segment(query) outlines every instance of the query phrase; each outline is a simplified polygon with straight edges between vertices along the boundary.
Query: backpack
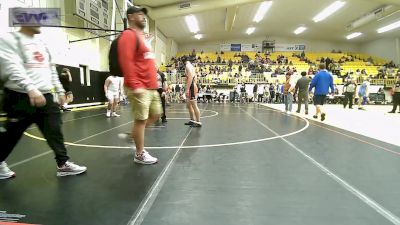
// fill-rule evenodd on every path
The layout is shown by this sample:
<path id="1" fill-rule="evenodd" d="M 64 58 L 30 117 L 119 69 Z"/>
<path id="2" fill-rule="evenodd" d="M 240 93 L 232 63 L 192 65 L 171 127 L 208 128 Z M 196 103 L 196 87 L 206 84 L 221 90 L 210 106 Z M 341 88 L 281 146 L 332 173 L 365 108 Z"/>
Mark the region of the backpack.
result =
<path id="1" fill-rule="evenodd" d="M 112 41 L 109 52 L 108 56 L 109 62 L 109 68 L 110 74 L 120 77 L 123 77 L 123 74 L 121 68 L 119 64 L 118 53 L 118 43 L 120 36 L 117 37 L 117 38 Z M 139 37 L 136 31 L 130 30 L 135 33 L 136 37 L 136 52 L 137 52 L 140 46 L 140 42 Z"/>

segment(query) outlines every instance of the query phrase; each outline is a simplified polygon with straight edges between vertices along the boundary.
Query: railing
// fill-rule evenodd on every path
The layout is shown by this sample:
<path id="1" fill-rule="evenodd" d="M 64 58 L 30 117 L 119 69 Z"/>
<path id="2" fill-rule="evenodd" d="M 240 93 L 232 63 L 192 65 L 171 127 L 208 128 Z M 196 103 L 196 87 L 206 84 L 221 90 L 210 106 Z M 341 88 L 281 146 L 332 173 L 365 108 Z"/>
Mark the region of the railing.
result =
<path id="1" fill-rule="evenodd" d="M 204 85 L 215 85 L 228 86 L 226 85 L 233 86 L 243 82 L 248 83 L 275 83 L 275 81 L 280 79 L 274 77 L 269 79 L 268 79 L 263 75 L 265 74 L 254 74 L 250 76 L 244 76 L 237 78 L 231 77 L 227 77 L 224 79 L 217 79 L 205 77 L 199 77 L 197 78 L 198 82 Z M 179 82 L 179 83 L 184 84 L 186 81 L 186 77 L 182 74 L 178 73 L 176 74 L 166 74 L 166 81 L 170 84 L 175 84 Z M 214 77 L 218 78 L 218 75 Z"/>
<path id="2" fill-rule="evenodd" d="M 279 75 L 276 77 L 267 77 L 263 74 L 253 74 L 249 76 L 242 76 L 238 78 L 230 77 L 223 79 L 218 79 L 203 77 L 198 77 L 198 83 L 203 85 L 224 86 L 234 86 L 240 83 L 257 83 L 261 84 L 270 83 L 283 83 L 285 79 L 285 75 Z M 176 74 L 166 74 L 168 84 L 175 84 L 178 82 L 181 84 L 185 84 L 186 78 L 182 73 L 178 73 Z M 370 79 L 370 85 L 378 85 L 390 87 L 396 83 L 396 79 Z M 356 81 L 357 84 L 361 84 L 365 78 L 358 77 Z M 217 78 L 219 76 L 214 76 Z"/>

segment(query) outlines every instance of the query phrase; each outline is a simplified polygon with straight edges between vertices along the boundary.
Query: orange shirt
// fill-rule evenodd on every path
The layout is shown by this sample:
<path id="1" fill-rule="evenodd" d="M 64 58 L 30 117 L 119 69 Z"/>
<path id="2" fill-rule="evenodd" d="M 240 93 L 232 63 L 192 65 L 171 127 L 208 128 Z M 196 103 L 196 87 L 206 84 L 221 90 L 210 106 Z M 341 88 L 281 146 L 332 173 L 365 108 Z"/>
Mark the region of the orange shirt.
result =
<path id="1" fill-rule="evenodd" d="M 291 84 L 290 80 L 291 82 L 290 78 L 285 80 L 287 81 L 284 83 L 284 94 L 288 94 L 289 90 L 291 88 Z"/>
<path id="2" fill-rule="evenodd" d="M 128 29 L 123 32 L 119 38 L 118 43 L 118 56 L 119 62 L 122 72 L 124 76 L 124 82 L 125 86 L 133 90 L 140 88 L 151 89 L 158 89 L 157 78 L 157 72 L 155 64 L 155 54 L 151 51 L 151 47 L 145 41 L 143 32 L 139 31 L 136 31 L 132 29 Z M 139 36 L 139 47 L 137 50 L 137 39 Z"/>

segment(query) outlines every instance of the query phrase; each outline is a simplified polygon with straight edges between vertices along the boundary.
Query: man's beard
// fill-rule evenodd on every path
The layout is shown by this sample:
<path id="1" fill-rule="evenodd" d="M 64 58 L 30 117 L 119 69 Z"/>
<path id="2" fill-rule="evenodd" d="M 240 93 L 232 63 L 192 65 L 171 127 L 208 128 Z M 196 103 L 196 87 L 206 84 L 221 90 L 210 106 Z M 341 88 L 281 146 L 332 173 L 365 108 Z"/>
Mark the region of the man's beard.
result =
<path id="1" fill-rule="evenodd" d="M 143 30 L 145 27 L 145 23 L 141 22 L 138 22 L 136 23 L 137 27 L 138 27 Z"/>

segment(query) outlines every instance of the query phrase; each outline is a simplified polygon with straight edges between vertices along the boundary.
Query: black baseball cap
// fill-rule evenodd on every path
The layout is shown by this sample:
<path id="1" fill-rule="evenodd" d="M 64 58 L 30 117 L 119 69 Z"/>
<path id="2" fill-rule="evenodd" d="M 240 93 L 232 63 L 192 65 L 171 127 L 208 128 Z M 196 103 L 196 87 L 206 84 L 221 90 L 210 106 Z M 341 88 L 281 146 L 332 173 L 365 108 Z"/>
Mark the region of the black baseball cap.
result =
<path id="1" fill-rule="evenodd" d="M 147 11 L 148 12 L 146 8 L 141 7 L 137 6 L 130 6 L 127 10 L 127 15 L 135 13 L 142 12 L 147 15 Z"/>

